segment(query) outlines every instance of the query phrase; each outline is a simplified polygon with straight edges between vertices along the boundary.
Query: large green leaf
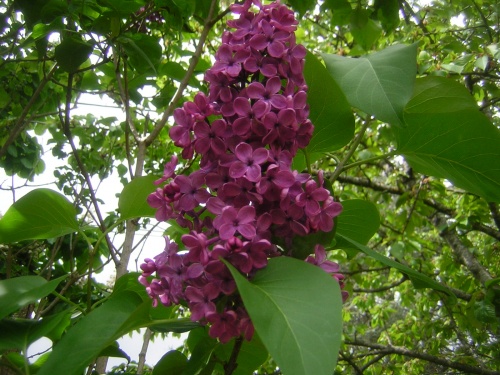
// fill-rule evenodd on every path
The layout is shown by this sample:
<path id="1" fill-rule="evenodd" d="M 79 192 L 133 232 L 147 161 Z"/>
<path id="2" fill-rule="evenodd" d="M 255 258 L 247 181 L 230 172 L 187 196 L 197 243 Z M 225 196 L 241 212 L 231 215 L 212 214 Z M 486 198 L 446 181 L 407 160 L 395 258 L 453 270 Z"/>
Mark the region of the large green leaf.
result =
<path id="1" fill-rule="evenodd" d="M 456 297 L 452 291 L 425 275 L 387 257 L 345 236 L 338 234 L 339 238 L 341 238 L 345 241 L 350 243 L 353 246 L 370 257 L 385 265 L 396 269 L 407 275 L 412 282 L 415 288 L 430 288 L 445 293 L 449 296 L 450 302 L 455 303 L 456 301 Z"/>
<path id="2" fill-rule="evenodd" d="M 342 329 L 342 304 L 339 285 L 332 277 L 320 268 L 299 260 L 287 257 L 271 258 L 267 267 L 258 271 L 250 282 L 228 263 L 228 266 L 236 282 L 245 306 L 263 343 L 284 374 L 289 375 L 330 375 L 334 371 L 340 345 Z"/>
<path id="3" fill-rule="evenodd" d="M 498 165 L 500 158 L 500 131 L 477 108 L 472 98 L 464 87 L 454 81 L 436 77 L 417 80 L 416 94 L 409 103 L 405 112 L 406 128 L 397 130 L 398 150 L 418 172 L 447 179 L 457 186 L 491 201 L 500 202 L 500 169 Z"/>
<path id="4" fill-rule="evenodd" d="M 416 62 L 417 44 L 411 45 L 395 45 L 364 57 L 356 58 L 344 57 L 332 54 L 322 54 L 323 58 L 330 73 L 342 89 L 351 105 L 369 114 L 373 115 L 378 119 L 396 125 L 403 125 L 403 109 L 412 96 L 417 67 Z"/>
<path id="5" fill-rule="evenodd" d="M 342 214 L 338 216 L 336 226 L 336 234 L 342 235 L 352 239 L 362 244 L 367 244 L 368 242 L 378 229 L 380 225 L 380 216 L 377 207 L 371 202 L 359 199 L 354 199 L 352 200 L 347 200 L 342 202 L 343 209 Z M 356 248 L 349 242 L 344 241 L 341 236 L 336 236 L 336 241 L 333 248 L 349 249 Z"/>
<path id="6" fill-rule="evenodd" d="M 131 315 L 141 304 L 143 300 L 135 293 L 126 291 L 115 294 L 111 298 L 75 324 L 62 338 L 54 347 L 53 352 L 37 374 L 40 375 L 74 375 L 81 374 L 87 365 L 103 350 L 110 345 L 118 338 L 124 334 L 120 329 L 123 324 L 128 320 Z"/>
<path id="7" fill-rule="evenodd" d="M 76 218 L 76 210 L 68 200 L 61 194 L 46 188 L 40 188 L 30 192 L 16 202 L 11 206 L 0 220 L 0 243 L 8 243 L 31 239 L 45 239 L 57 237 L 70 233 L 78 231 L 79 227 Z"/>
<path id="8" fill-rule="evenodd" d="M 324 153 L 334 151 L 344 146 L 353 138 L 354 132 L 354 117 L 350 106 L 342 91 L 333 79 L 324 66 L 312 53 L 307 52 L 304 74 L 308 87 L 308 102 L 310 109 L 310 113 L 309 118 L 315 127 L 313 136 L 305 151 L 308 154 L 310 163 L 316 160 Z M 304 156 L 300 153 L 300 157 Z"/>
<path id="9" fill-rule="evenodd" d="M 34 302 L 46 296 L 55 290 L 58 284 L 68 276 L 65 276 L 49 281 L 39 276 L 23 276 L 0 281 L 0 320 L 26 305 Z"/>
<path id="10" fill-rule="evenodd" d="M 145 176 L 137 177 L 125 186 L 120 195 L 118 205 L 121 216 L 123 220 L 141 217 L 154 217 L 156 210 L 147 204 L 147 199 L 148 195 L 155 191 L 154 181 L 158 178 L 151 175 Z"/>

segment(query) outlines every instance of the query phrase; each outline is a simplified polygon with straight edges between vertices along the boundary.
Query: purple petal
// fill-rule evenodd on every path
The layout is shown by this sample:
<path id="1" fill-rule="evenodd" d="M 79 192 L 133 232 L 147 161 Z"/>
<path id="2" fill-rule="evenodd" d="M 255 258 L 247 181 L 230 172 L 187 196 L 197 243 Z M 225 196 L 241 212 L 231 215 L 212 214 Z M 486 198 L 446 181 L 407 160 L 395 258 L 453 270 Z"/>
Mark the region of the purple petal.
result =
<path id="1" fill-rule="evenodd" d="M 234 162 L 233 162 L 229 169 L 229 176 L 233 178 L 239 178 L 244 176 L 247 171 L 248 167 L 247 165 L 240 161 L 236 161 Z"/>
<path id="2" fill-rule="evenodd" d="M 219 229 L 219 235 L 222 240 L 227 240 L 234 236 L 234 232 L 235 234 L 236 228 L 231 224 L 222 224 Z"/>
<path id="3" fill-rule="evenodd" d="M 245 206 L 240 209 L 237 215 L 237 218 L 240 224 L 250 223 L 251 222 L 255 220 L 255 207 L 251 206 Z"/>
<path id="4" fill-rule="evenodd" d="M 254 163 L 259 164 L 259 165 L 262 164 L 268 160 L 269 156 L 269 152 L 267 149 L 263 148 L 257 148 L 253 153 L 253 157 Z"/>
<path id="5" fill-rule="evenodd" d="M 235 150 L 235 154 L 238 159 L 244 162 L 246 162 L 252 158 L 253 156 L 253 152 L 252 148 L 249 144 L 242 142 L 236 146 Z"/>
<path id="6" fill-rule="evenodd" d="M 240 224 L 238 227 L 238 232 L 243 236 L 248 239 L 253 239 L 256 235 L 256 230 L 254 225 L 252 224 Z"/>

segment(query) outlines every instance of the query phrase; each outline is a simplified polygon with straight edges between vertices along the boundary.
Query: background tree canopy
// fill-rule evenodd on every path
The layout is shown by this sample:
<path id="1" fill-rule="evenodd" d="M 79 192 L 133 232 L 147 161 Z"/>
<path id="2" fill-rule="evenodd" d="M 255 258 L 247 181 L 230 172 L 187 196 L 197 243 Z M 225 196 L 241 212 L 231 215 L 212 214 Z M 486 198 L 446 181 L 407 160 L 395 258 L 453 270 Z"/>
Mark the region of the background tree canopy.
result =
<path id="1" fill-rule="evenodd" d="M 139 270 L 133 260 L 157 222 L 146 200 L 171 157 L 183 153 L 170 139 L 174 110 L 208 89 L 203 73 L 212 66 L 228 19 L 234 19 L 227 0 L 0 0 L 0 132 L 1 200 L 13 203 L 0 220 L 0 369 L 2 374 L 59 374 L 106 373 L 107 356 L 123 358 L 123 365 L 107 371 L 116 374 L 327 374 L 336 373 L 365 374 L 500 374 L 499 324 L 500 310 L 500 208 L 500 133 L 499 128 L 500 77 L 499 10 L 496 0 L 425 1 L 399 0 L 288 0 L 299 21 L 295 38 L 308 49 L 304 68 L 310 115 L 315 131 L 307 148 L 293 159 L 294 169 L 315 175 L 323 169 L 325 182 L 344 207 L 332 232 L 294 238 L 294 256 L 303 259 L 314 252 L 314 243 L 324 243 L 329 259 L 340 264 L 349 298 L 342 306 L 338 286 L 322 273 L 292 258 L 274 258 L 250 282 L 231 267 L 239 291 L 258 332 L 250 342 L 237 339 L 224 344 L 210 337 L 206 328 L 190 320 L 186 305 L 153 308 L 144 287 L 137 282 Z M 186 333 L 183 346 L 167 353 L 157 364 L 144 362 L 148 340 L 162 340 L 167 333 Z M 117 345 L 118 338 L 145 327 L 143 350 L 137 363 Z M 115 117 L 90 112 L 83 116 L 73 113 L 85 103 L 112 103 L 124 115 Z M 103 212 L 100 186 L 109 180 L 120 200 L 112 212 Z M 30 359 L 26 348 L 43 336 L 54 342 L 52 350 Z M 38 187 L 39 178 L 51 167 L 46 161 L 49 154 L 62 162 L 53 172 L 53 185 Z M 108 286 L 93 278 L 105 267 L 115 269 L 116 281 Z M 178 243 L 185 230 L 172 221 L 165 233 Z M 198 164 L 181 162 L 182 172 L 195 172 Z"/>

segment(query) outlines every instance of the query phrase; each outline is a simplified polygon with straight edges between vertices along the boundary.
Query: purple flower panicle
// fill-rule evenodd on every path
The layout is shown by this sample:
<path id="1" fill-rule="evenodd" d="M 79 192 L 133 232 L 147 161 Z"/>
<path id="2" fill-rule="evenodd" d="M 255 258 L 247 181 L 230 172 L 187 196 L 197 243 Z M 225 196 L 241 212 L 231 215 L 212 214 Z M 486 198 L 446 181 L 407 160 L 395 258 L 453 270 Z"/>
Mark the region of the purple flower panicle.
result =
<path id="1" fill-rule="evenodd" d="M 189 175 L 175 173 L 178 160 L 174 155 L 165 167 L 163 177 L 156 182 L 160 187 L 148 197 L 148 204 L 157 209 L 156 218 L 160 221 L 176 220 L 179 225 L 190 231 L 181 238 L 186 251 L 179 252 L 179 247 L 167 238 L 164 252 L 142 264 L 141 282 L 154 302 L 168 306 L 182 302 L 190 308 L 191 320 L 210 325 L 209 334 L 224 343 L 240 335 L 250 340 L 255 330 L 236 290 L 235 282 L 222 258 L 249 278 L 266 266 L 269 258 L 289 254 L 294 236 L 301 236 L 320 231 L 332 231 L 335 217 L 341 213 L 342 207 L 324 186 L 321 172 L 317 178 L 292 170 L 292 160 L 298 150 L 307 146 L 312 136 L 314 127 L 308 118 L 307 89 L 303 75 L 305 48 L 296 44 L 294 32 L 298 23 L 291 9 L 277 1 L 265 6 L 257 0 L 247 0 L 242 4 L 235 4 L 230 9 L 240 17 L 227 22 L 233 31 L 224 33 L 221 45 L 215 55 L 215 64 L 204 74 L 209 86 L 209 94 L 198 93 L 193 100 L 174 111 L 175 124 L 170 130 L 170 136 L 175 145 L 183 149 L 182 158 L 193 161 L 199 155 L 199 169 Z M 320 267 L 343 285 L 338 264 L 327 260 L 324 248 L 318 244 L 306 261 Z M 286 237 L 286 241 L 276 244 L 278 237 Z"/>

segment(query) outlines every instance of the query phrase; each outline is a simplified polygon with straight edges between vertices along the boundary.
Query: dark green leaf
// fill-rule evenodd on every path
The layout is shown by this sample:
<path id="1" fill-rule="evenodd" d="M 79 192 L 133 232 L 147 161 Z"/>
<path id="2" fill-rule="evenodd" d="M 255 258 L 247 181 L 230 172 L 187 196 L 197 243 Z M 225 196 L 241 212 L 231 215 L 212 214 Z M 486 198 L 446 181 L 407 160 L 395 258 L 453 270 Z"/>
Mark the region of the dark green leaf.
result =
<path id="1" fill-rule="evenodd" d="M 176 350 L 171 350 L 164 355 L 157 363 L 154 367 L 152 375 L 177 374 L 182 374 L 186 366 L 187 362 L 186 356 L 182 353 Z"/>
<path id="2" fill-rule="evenodd" d="M 302 15 L 306 12 L 312 10 L 316 4 L 316 0 L 288 0 L 293 9 L 297 11 L 300 15 Z"/>
<path id="3" fill-rule="evenodd" d="M 21 350 L 25 350 L 28 346 L 42 337 L 48 337 L 52 331 L 59 329 L 64 330 L 69 324 L 69 320 L 70 312 L 64 311 L 58 314 L 46 317 L 38 321 L 26 319 L 4 319 L 0 321 L 0 330 L 1 334 L 0 339 L 0 350 L 10 350 L 14 349 Z"/>
<path id="4" fill-rule="evenodd" d="M 287 257 L 270 258 L 267 268 L 258 271 L 251 283 L 233 267 L 227 264 L 235 280 L 245 306 L 262 341 L 284 374 L 291 375 L 331 375 L 335 367 L 341 340 L 342 328 L 342 304 L 339 285 L 334 279 L 320 268 L 299 260 Z"/>
<path id="5" fill-rule="evenodd" d="M 192 330 L 187 340 L 191 353 L 191 355 L 186 365 L 183 375 L 195 375 L 200 373 L 209 363 L 213 353 L 218 344 L 217 340 L 209 337 L 204 328 Z"/>
<path id="6" fill-rule="evenodd" d="M 398 26 L 400 21 L 399 12 L 399 0 L 375 0 L 374 6 L 377 17 L 380 21 L 384 30 L 388 33 L 390 33 Z"/>
<path id="7" fill-rule="evenodd" d="M 243 342 L 237 358 L 237 365 L 236 370 L 232 373 L 235 375 L 252 375 L 257 368 L 265 362 L 269 355 L 267 350 L 258 336 L 259 335 L 255 333 L 251 341 L 244 340 Z M 219 344 L 215 351 L 217 358 L 227 362 L 230 358 L 234 345 L 235 341 L 234 339 L 225 345 Z"/>
<path id="8" fill-rule="evenodd" d="M 0 243 L 8 243 L 31 239 L 45 239 L 59 237 L 69 233 L 76 232 L 79 228 L 76 218 L 76 211 L 70 202 L 61 194 L 49 189 L 42 188 L 31 191 L 12 205 L 0 220 Z"/>
<path id="9" fill-rule="evenodd" d="M 416 288 L 431 288 L 438 291 L 446 293 L 452 303 L 455 303 L 457 299 L 453 292 L 446 287 L 440 284 L 429 277 L 389 258 L 347 237 L 337 233 L 338 237 L 349 243 L 365 254 L 385 265 L 396 269 L 408 276 Z"/>
<path id="10" fill-rule="evenodd" d="M 379 38 L 382 34 L 382 30 L 379 24 L 370 18 L 370 14 L 366 9 L 358 8 L 351 15 L 350 30 L 354 38 L 355 42 L 359 44 L 364 51 L 369 51 Z"/>
<path id="11" fill-rule="evenodd" d="M 68 73 L 72 73 L 76 71 L 80 66 L 83 63 L 88 59 L 93 50 L 93 46 L 87 42 L 80 39 L 75 38 L 67 37 L 55 48 L 55 58 L 60 67 Z"/>
<path id="12" fill-rule="evenodd" d="M 100 357 L 108 357 L 123 358 L 127 360 L 127 362 L 130 362 L 130 357 L 122 350 L 120 348 L 117 342 L 115 342 L 103 349 L 98 355 Z"/>
<path id="13" fill-rule="evenodd" d="M 345 25 L 349 23 L 351 14 L 353 11 L 351 6 L 348 0 L 325 0 L 324 4 L 324 8 L 330 9 L 332 13 L 332 23 L 337 26 Z"/>
<path id="14" fill-rule="evenodd" d="M 136 294 L 132 292 L 122 292 L 114 295 L 109 299 L 89 314 L 80 319 L 62 338 L 54 347 L 52 353 L 37 375 L 74 375 L 81 374 L 85 367 L 104 349 L 111 344 L 118 338 L 124 334 L 119 329 L 128 319 L 133 312 L 141 305 L 142 299 Z"/>
<path id="15" fill-rule="evenodd" d="M 0 320 L 28 304 L 35 302 L 53 292 L 59 283 L 67 277 L 66 275 L 48 282 L 40 276 L 23 276 L 21 277 L 13 278 L 0 281 Z"/>
<path id="16" fill-rule="evenodd" d="M 117 39 L 128 55 L 130 63 L 135 70 L 141 73 L 152 72 L 156 74 L 156 68 L 160 63 L 162 52 L 158 38 L 149 35 L 141 34 L 129 34 L 118 37 Z"/>
<path id="17" fill-rule="evenodd" d="M 380 225 L 380 216 L 377 207 L 371 202 L 359 199 L 352 200 L 347 200 L 342 202 L 343 210 L 341 214 L 337 217 L 336 229 L 336 233 L 352 239 L 364 245 L 366 245 L 370 239 L 376 232 Z M 337 236 L 334 248 L 347 249 L 357 248 L 349 242 L 344 241 L 341 236 Z"/>
<path id="18" fill-rule="evenodd" d="M 304 76 L 308 86 L 308 103 L 310 107 L 310 113 L 309 118 L 315 127 L 312 139 L 305 151 L 308 155 L 310 164 L 327 152 L 334 151 L 346 145 L 352 138 L 354 134 L 354 119 L 352 111 L 342 91 L 330 75 L 324 66 L 312 53 L 308 52 L 306 57 L 306 61 L 304 71 Z M 304 157 L 301 153 L 298 157 Z"/>
<path id="19" fill-rule="evenodd" d="M 457 186 L 491 201 L 500 202 L 500 170 L 492 160 L 500 160 L 500 132 L 475 106 L 472 99 L 464 87 L 453 81 L 435 77 L 418 81 L 416 95 L 408 104 L 405 116 L 407 128 L 397 130 L 398 150 L 417 171 L 430 175 L 447 179 Z"/>
<path id="20" fill-rule="evenodd" d="M 416 60 L 417 44 L 411 45 L 395 45 L 365 57 L 351 58 L 328 54 L 323 55 L 327 68 L 342 89 L 350 104 L 369 114 L 373 115 L 378 119 L 392 124 L 399 125 L 403 124 L 403 110 L 412 96 L 416 72 Z"/>
<path id="21" fill-rule="evenodd" d="M 145 176 L 137 177 L 125 186 L 120 195 L 119 201 L 118 205 L 121 217 L 124 220 L 141 217 L 154 217 L 156 210 L 148 205 L 147 200 L 148 195 L 155 191 L 156 185 L 155 187 L 154 182 L 158 178 L 151 175 Z"/>

